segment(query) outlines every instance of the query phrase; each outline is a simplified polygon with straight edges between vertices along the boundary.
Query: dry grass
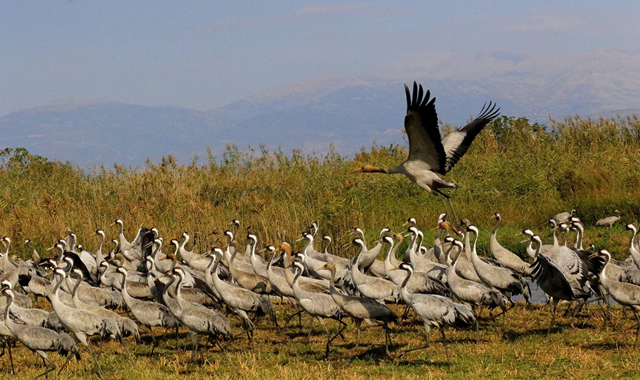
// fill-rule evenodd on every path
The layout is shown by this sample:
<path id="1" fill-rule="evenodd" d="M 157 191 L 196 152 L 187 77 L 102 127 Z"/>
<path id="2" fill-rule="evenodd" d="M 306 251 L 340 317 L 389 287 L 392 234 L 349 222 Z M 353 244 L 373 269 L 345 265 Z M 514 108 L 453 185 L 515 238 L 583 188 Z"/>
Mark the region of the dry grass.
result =
<path id="1" fill-rule="evenodd" d="M 156 226 L 166 239 L 177 237 L 185 230 L 201 234 L 199 248 L 206 249 L 217 243 L 210 231 L 223 229 L 233 217 L 242 220 L 266 243 L 295 239 L 314 219 L 319 221 L 323 232 L 334 237 L 333 253 L 348 256 L 354 254 L 341 248 L 353 226 L 364 227 L 371 243 L 384 225 L 398 231 L 407 217 L 414 216 L 426 232 L 443 207 L 439 200 L 409 183 L 405 177 L 354 174 L 354 170 L 366 163 L 389 167 L 406 157 L 406 148 L 394 146 L 372 148 L 349 160 L 333 152 L 321 157 L 262 151 L 247 154 L 230 147 L 225 157 L 182 165 L 169 156 L 160 163 L 133 170 L 115 165 L 113 169 L 96 168 L 88 172 L 68 163 L 52 162 L 21 149 L 0 151 L 0 234 L 10 236 L 16 244 L 12 253 L 25 258 L 30 254 L 20 243 L 29 237 L 41 252 L 71 228 L 91 251 L 98 244 L 92 233 L 101 227 L 113 238 L 117 230 L 109 225 L 118 217 L 125 221 L 126 235 L 131 238 L 139 226 Z M 477 337 L 473 331 L 450 332 L 452 361 L 448 366 L 436 333 L 432 349 L 414 352 L 395 362 L 384 359 L 380 347 L 384 335 L 377 328 L 366 330 L 361 347 L 354 347 L 353 327 L 348 328 L 345 341 L 336 343 L 329 361 L 322 360 L 323 334 L 315 334 L 310 345 L 291 328 L 281 333 L 264 326 L 257 332 L 253 350 L 242 338 L 228 344 L 229 356 L 237 373 L 217 350 L 205 351 L 206 363 L 188 366 L 188 352 L 174 350 L 168 340 L 154 357 L 148 357 L 149 344 L 136 348 L 133 365 L 114 343 L 106 343 L 101 361 L 107 377 L 127 379 L 183 378 L 186 374 L 206 378 L 270 378 L 515 378 L 599 378 L 638 377 L 638 361 L 628 335 L 600 330 L 601 314 L 597 307 L 589 307 L 583 328 L 572 329 L 564 319 L 554 334 L 544 334 L 550 316 L 547 309 L 525 311 L 521 307 L 511 312 L 504 337 L 500 326 L 485 320 Z M 546 127 L 521 119 L 502 117 L 485 130 L 447 178 L 463 186 L 453 194 L 459 213 L 481 227 L 480 250 L 486 253 L 491 214 L 499 210 L 505 221 L 499 237 L 503 245 L 523 255 L 524 247 L 514 235 L 526 226 L 544 234 L 547 217 L 574 207 L 587 226 L 619 209 L 625 221 L 634 222 L 640 213 L 640 125 L 636 118 L 603 120 L 571 118 Z M 628 235 L 620 225 L 610 231 L 587 227 L 585 243 L 595 242 L 597 248 L 608 248 L 619 259 L 627 256 Z M 396 351 L 422 344 L 422 326 L 395 328 Z M 29 378 L 41 372 L 36 356 L 19 347 L 15 354 L 21 378 Z M 85 353 L 82 363 L 72 362 L 62 378 L 95 378 L 91 361 Z M 434 236 L 428 231 L 427 242 Z"/>
<path id="2" fill-rule="evenodd" d="M 189 164 L 179 164 L 170 156 L 158 164 L 146 163 L 146 167 L 135 170 L 114 165 L 114 169 L 96 168 L 88 172 L 66 163 L 52 162 L 19 149 L 0 152 L 0 232 L 19 242 L 29 237 L 41 249 L 48 247 L 68 229 L 74 230 L 86 247 L 95 248 L 94 230 L 102 228 L 112 235 L 117 231 L 109 225 L 117 218 L 124 219 L 127 236 L 132 236 L 140 225 L 157 226 L 165 238 L 179 237 L 183 230 L 200 232 L 202 246 L 208 248 L 215 243 L 209 232 L 222 228 L 233 218 L 239 218 L 266 242 L 294 239 L 314 219 L 338 242 L 347 242 L 349 231 L 355 226 L 365 228 L 369 241 L 375 239 L 380 228 L 388 225 L 396 230 L 408 216 L 416 216 L 424 228 L 430 229 L 443 205 L 436 197 L 423 191 L 401 176 L 367 175 L 352 172 L 366 163 L 389 167 L 399 162 L 407 155 L 405 147 L 373 147 L 348 160 L 332 151 L 325 156 L 304 156 L 295 151 L 291 155 L 263 150 L 242 153 L 233 147 L 221 158 L 212 157 Z M 548 216 L 575 208 L 587 226 L 618 209 L 623 212 L 623 221 L 635 221 L 640 212 L 640 124 L 635 118 L 603 120 L 571 118 L 546 127 L 520 119 L 503 117 L 494 122 L 481 133 L 468 153 L 447 177 L 463 186 L 452 193 L 460 216 L 467 217 L 485 231 L 491 224 L 489 217 L 495 210 L 501 213 L 509 233 L 527 227 L 543 233 Z M 613 245 L 612 251 L 622 251 L 621 245 Z M 16 253 L 26 255 L 20 248 Z"/>
<path id="3" fill-rule="evenodd" d="M 452 379 L 475 378 L 501 379 L 506 378 L 536 379 L 543 378 L 636 378 L 640 375 L 638 351 L 633 348 L 633 331 L 622 333 L 623 326 L 629 327 L 633 322 L 623 318 L 619 308 L 614 308 L 614 326 L 602 331 L 603 314 L 599 306 L 591 306 L 575 320 L 560 317 L 555 328 L 547 335 L 550 311 L 547 306 L 538 305 L 527 310 L 522 303 L 509 313 L 504 329 L 501 320 L 492 321 L 484 314 L 478 334 L 473 330 L 447 330 L 451 360 L 447 363 L 439 331 L 431 330 L 431 348 L 408 353 L 400 359 L 390 360 L 384 355 L 384 335 L 379 327 L 369 327 L 363 332 L 360 347 L 354 346 L 355 332 L 352 322 L 345 332 L 346 342 L 336 341 L 328 360 L 323 360 L 325 336 L 318 325 L 308 344 L 306 341 L 308 318 L 304 318 L 304 331 L 301 336 L 295 326 L 279 331 L 260 323 L 251 348 L 241 332 L 239 321 L 234 320 L 234 332 L 239 335 L 237 339 L 226 344 L 229 360 L 216 348 L 204 348 L 199 363 L 190 363 L 190 340 L 185 332 L 181 329 L 180 350 L 175 350 L 173 337 L 163 340 L 153 356 L 149 356 L 151 340 L 144 338 L 148 343 L 134 348 L 131 341 L 127 341 L 133 356 L 133 364 L 119 345 L 112 342 L 102 344 L 103 353 L 100 362 L 105 378 L 124 379 L 180 379 L 185 377 L 227 379 L 235 378 L 256 379 L 325 379 L 346 378 L 355 379 L 436 378 Z M 394 353 L 398 355 L 405 349 L 419 347 L 425 343 L 422 323 L 413 321 L 393 328 Z M 15 379 L 28 379 L 42 372 L 41 361 L 34 354 L 19 345 L 14 351 L 14 360 L 19 372 Z M 60 378 L 77 379 L 97 378 L 93 362 L 85 351 L 81 362 L 72 361 Z M 0 373 L 8 374 L 8 357 L 5 355 Z M 281 321 L 289 305 L 279 305 L 278 309 Z M 52 360 L 60 365 L 64 360 L 53 353 Z M 402 309 L 397 306 L 396 311 L 401 314 Z M 329 322 L 330 329 L 337 326 Z"/>

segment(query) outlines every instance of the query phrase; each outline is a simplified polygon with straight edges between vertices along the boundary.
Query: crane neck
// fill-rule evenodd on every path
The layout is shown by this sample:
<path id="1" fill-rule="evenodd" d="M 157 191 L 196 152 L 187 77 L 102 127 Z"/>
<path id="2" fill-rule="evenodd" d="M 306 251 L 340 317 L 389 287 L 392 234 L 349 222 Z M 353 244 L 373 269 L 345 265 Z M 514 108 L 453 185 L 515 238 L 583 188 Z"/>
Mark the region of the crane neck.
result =
<path id="1" fill-rule="evenodd" d="M 553 243 L 554 247 L 558 247 L 559 245 L 559 243 L 556 232 L 556 230 L 554 227 L 553 232 Z"/>
<path id="2" fill-rule="evenodd" d="M 455 244 L 451 243 L 450 246 L 445 253 L 445 257 L 449 267 L 455 269 L 455 264 L 456 264 L 461 253 L 461 248 Z M 455 259 L 450 255 L 454 247 L 457 247 L 458 254 L 456 255 Z"/>
<path id="3" fill-rule="evenodd" d="M 469 261 L 471 260 L 471 253 L 470 238 L 468 230 L 465 234 L 465 243 L 464 247 L 466 256 Z"/>
<path id="4" fill-rule="evenodd" d="M 382 173 L 389 174 L 405 174 L 406 172 L 406 170 L 403 164 L 400 164 L 396 166 L 388 169 L 380 168 L 380 172 Z"/>
<path id="5" fill-rule="evenodd" d="M 188 234 L 185 234 L 184 236 L 185 238 L 180 247 L 180 249 L 185 250 L 186 245 L 189 240 L 189 238 L 190 238 Z"/>
<path id="6" fill-rule="evenodd" d="M 412 275 L 412 270 L 406 270 L 407 274 L 405 278 L 400 287 L 401 290 L 405 290 L 406 286 L 410 279 Z"/>
<path id="7" fill-rule="evenodd" d="M 99 245 L 96 251 L 96 257 L 98 254 L 102 255 L 102 250 L 105 239 L 105 235 L 99 233 L 100 237 Z"/>
<path id="8" fill-rule="evenodd" d="M 477 246 L 478 234 L 474 231 L 473 230 L 474 236 L 474 240 L 472 248 L 471 253 L 473 259 L 479 259 L 477 255 L 477 249 L 476 251 Z"/>
<path id="9" fill-rule="evenodd" d="M 5 296 L 7 300 L 6 302 L 6 306 L 4 312 L 4 322 L 7 327 L 14 327 L 16 324 L 11 319 L 9 315 L 10 313 L 9 311 L 12 304 L 14 300 L 14 296 L 13 292 L 9 289 L 8 288 L 5 292 Z"/>
<path id="10" fill-rule="evenodd" d="M 577 247 L 579 250 L 583 250 L 583 241 L 584 231 L 583 227 L 579 224 L 577 224 L 577 242 L 576 240 Z"/>
<path id="11" fill-rule="evenodd" d="M 492 233 L 492 237 L 496 237 L 497 235 L 497 231 L 501 222 L 501 218 L 499 217 L 496 218 L 496 223 L 493 229 Z"/>
<path id="12" fill-rule="evenodd" d="M 631 226 L 632 234 L 630 242 L 630 250 L 632 251 L 636 251 L 634 244 L 634 240 L 635 240 L 637 233 L 637 229 L 634 227 L 636 226 Z"/>
<path id="13" fill-rule="evenodd" d="M 601 283 L 605 283 L 607 279 L 606 272 L 606 270 L 610 260 L 610 256 L 605 256 L 605 262 L 599 274 L 599 278 L 601 282 Z"/>

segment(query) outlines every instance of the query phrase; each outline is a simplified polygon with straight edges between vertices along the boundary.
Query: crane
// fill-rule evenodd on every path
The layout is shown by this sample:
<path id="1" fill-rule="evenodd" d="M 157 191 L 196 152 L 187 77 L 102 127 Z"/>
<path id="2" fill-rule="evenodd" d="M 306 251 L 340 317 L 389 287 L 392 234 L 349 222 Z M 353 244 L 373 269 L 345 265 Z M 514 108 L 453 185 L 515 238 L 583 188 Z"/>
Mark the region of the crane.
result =
<path id="1" fill-rule="evenodd" d="M 166 306 L 152 301 L 137 300 L 129 295 L 127 287 L 127 270 L 119 266 L 116 271 L 122 275 L 121 286 L 121 292 L 124 300 L 127 306 L 139 323 L 147 327 L 149 330 L 153 343 L 151 353 L 152 355 L 157 345 L 151 326 L 161 326 L 167 328 L 178 328 L 178 322 Z"/>
<path id="2" fill-rule="evenodd" d="M 413 269 L 410 263 L 401 263 L 399 267 L 392 270 L 403 270 L 407 272 L 406 276 L 403 282 L 400 286 L 400 293 L 403 300 L 423 321 L 425 330 L 426 344 L 424 348 L 429 348 L 429 337 L 430 327 L 440 328 L 442 335 L 446 353 L 447 361 L 449 361 L 448 349 L 444 330 L 444 326 L 466 327 L 476 323 L 476 318 L 470 306 L 464 304 L 456 303 L 445 297 L 438 295 L 410 293 L 406 287 L 413 273 Z"/>
<path id="3" fill-rule="evenodd" d="M 524 276 L 528 275 L 530 265 L 524 261 L 518 256 L 502 246 L 497 239 L 497 231 L 502 219 L 500 214 L 496 212 L 492 216 L 496 221 L 495 225 L 490 238 L 490 251 L 496 259 L 501 265 L 514 271 L 520 275 Z"/>
<path id="4" fill-rule="evenodd" d="M 548 330 L 549 333 L 554 322 L 557 306 L 560 300 L 567 300 L 586 299 L 591 294 L 583 289 L 583 284 L 574 276 L 566 272 L 550 257 L 541 253 L 542 241 L 538 235 L 533 235 L 530 239 L 537 244 L 535 256 L 536 258 L 532 266 L 531 275 L 538 285 L 547 295 L 553 299 L 553 305 L 552 318 Z"/>
<path id="5" fill-rule="evenodd" d="M 68 357 L 58 373 L 62 371 L 73 356 L 67 354 L 72 353 L 79 362 L 80 355 L 77 347 L 73 339 L 67 333 L 59 333 L 47 328 L 36 326 L 20 324 L 13 321 L 10 314 L 14 296 L 10 283 L 2 282 L 1 293 L 7 298 L 7 305 L 4 311 L 4 325 L 11 331 L 12 335 L 26 347 L 37 354 L 45 361 L 49 364 L 44 372 L 36 377 L 45 376 L 57 368 L 55 364 L 48 358 L 46 352 L 56 351 L 62 355 Z M 13 372 L 13 361 L 11 363 Z"/>
<path id="6" fill-rule="evenodd" d="M 390 329 L 388 325 L 389 322 L 398 322 L 398 317 L 389 308 L 373 299 L 341 294 L 335 287 L 335 276 L 336 268 L 333 263 L 326 263 L 320 270 L 327 270 L 331 272 L 330 290 L 330 294 L 335 302 L 342 310 L 347 315 L 353 318 L 355 322 L 357 330 L 357 339 L 359 344 L 361 325 L 364 320 L 377 322 L 385 329 L 385 347 L 387 356 L 391 357 L 389 350 L 389 345 L 391 344 Z"/>
<path id="7" fill-rule="evenodd" d="M 640 286 L 628 283 L 625 283 L 608 279 L 606 272 L 607 266 L 611 260 L 611 255 L 607 250 L 603 249 L 597 252 L 594 256 L 601 257 L 604 259 L 604 267 L 599 276 L 600 281 L 610 296 L 619 304 L 631 308 L 638 323 L 636 326 L 636 335 L 634 343 L 634 348 L 635 350 L 640 332 L 640 319 L 637 313 L 640 309 Z"/>
<path id="8" fill-rule="evenodd" d="M 467 227 L 467 233 L 474 233 L 474 241 L 471 252 L 472 263 L 479 278 L 488 286 L 499 290 L 508 297 L 512 295 L 524 294 L 528 297 L 526 291 L 526 282 L 511 270 L 490 264 L 483 261 L 478 257 L 476 249 L 478 237 L 478 231 L 477 227 L 471 225 Z"/>
<path id="9" fill-rule="evenodd" d="M 405 90 L 407 105 L 407 112 L 404 122 L 404 126 L 408 136 L 409 144 L 409 155 L 407 159 L 395 167 L 387 169 L 366 165 L 361 168 L 359 172 L 370 173 L 403 174 L 424 190 L 437 193 L 447 199 L 453 212 L 454 218 L 458 221 L 450 197 L 441 191 L 441 189 L 454 189 L 459 186 L 455 183 L 444 180 L 438 175 L 444 175 L 451 170 L 467 151 L 475 138 L 482 130 L 488 124 L 499 115 L 500 109 L 492 102 L 484 106 L 476 118 L 462 128 L 452 132 L 442 140 L 438 124 L 438 119 L 435 107 L 435 97 L 431 99 L 429 90 L 423 97 L 423 86 L 413 82 L 413 95 L 405 84 Z"/>
<path id="10" fill-rule="evenodd" d="M 618 215 L 614 216 L 611 216 L 601 219 L 596 222 L 596 226 L 603 226 L 611 228 L 615 223 L 619 221 L 621 217 L 621 213 L 617 208 L 614 212 Z"/>
<path id="11" fill-rule="evenodd" d="M 336 337 L 340 335 L 347 325 L 342 320 L 345 316 L 345 314 L 329 294 L 321 293 L 307 292 L 299 287 L 298 280 L 305 268 L 299 260 L 294 260 L 293 265 L 295 276 L 293 282 L 293 287 L 294 295 L 303 309 L 314 318 L 318 320 L 323 327 L 327 335 L 327 340 L 325 354 L 326 359 L 329 353 L 331 343 Z M 337 333 L 332 338 L 323 318 L 330 318 L 339 322 L 341 326 Z M 312 318 L 309 334 L 307 339 L 308 341 L 312 331 L 313 321 Z"/>
<path id="12" fill-rule="evenodd" d="M 192 351 L 192 355 L 191 360 L 195 360 L 199 344 L 198 339 L 198 334 L 205 334 L 214 338 L 215 342 L 224 353 L 224 349 L 220 344 L 218 338 L 220 335 L 225 336 L 231 336 L 231 328 L 229 322 L 225 316 L 200 304 L 187 302 L 182 298 L 181 291 L 181 283 L 185 277 L 185 273 L 183 269 L 178 266 L 172 271 L 178 276 L 178 282 L 176 285 L 176 299 L 178 303 L 179 314 L 175 316 L 183 325 L 189 329 L 194 347 Z"/>
<path id="13" fill-rule="evenodd" d="M 482 307 L 487 306 L 490 310 L 496 307 L 500 307 L 503 311 L 506 311 L 506 297 L 496 289 L 485 285 L 481 282 L 471 281 L 457 274 L 457 265 L 462 254 L 463 244 L 458 240 L 448 237 L 444 240 L 453 244 L 446 254 L 447 260 L 449 264 L 447 279 L 448 284 L 452 292 L 458 300 L 477 306 L 481 308 L 477 315 L 481 315 Z M 455 258 L 450 255 L 452 249 L 457 249 L 457 254 Z"/>
<path id="14" fill-rule="evenodd" d="M 242 319 L 250 344 L 252 340 L 254 326 L 246 312 L 252 312 L 261 313 L 267 315 L 275 322 L 275 313 L 269 300 L 266 296 L 255 293 L 239 286 L 222 281 L 219 276 L 219 264 L 223 254 L 222 250 L 216 246 L 209 256 L 210 261 L 210 265 L 206 273 L 206 281 L 209 286 L 214 288 L 228 308 Z"/>

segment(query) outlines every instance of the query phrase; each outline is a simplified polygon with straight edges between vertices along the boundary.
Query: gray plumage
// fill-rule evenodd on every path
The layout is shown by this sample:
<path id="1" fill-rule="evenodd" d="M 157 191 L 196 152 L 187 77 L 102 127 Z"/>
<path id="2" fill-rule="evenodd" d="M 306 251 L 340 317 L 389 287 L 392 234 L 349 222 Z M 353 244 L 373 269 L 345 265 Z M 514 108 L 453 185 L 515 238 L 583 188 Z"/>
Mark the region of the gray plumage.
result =
<path id="1" fill-rule="evenodd" d="M 553 218 L 557 224 L 565 223 L 569 221 L 571 217 L 573 217 L 577 210 L 573 209 L 572 208 L 571 212 L 563 212 L 556 215 Z"/>
<path id="2" fill-rule="evenodd" d="M 241 317 L 246 330 L 249 332 L 253 329 L 253 323 L 245 312 L 256 312 L 258 316 L 261 314 L 268 315 L 275 324 L 275 313 L 269 300 L 266 296 L 260 295 L 236 285 L 227 283 L 221 280 L 219 276 L 219 264 L 223 254 L 222 250 L 215 248 L 210 257 L 210 266 L 206 273 L 207 284 L 215 289 L 229 309 Z"/>
<path id="3" fill-rule="evenodd" d="M 305 312 L 306 312 L 320 322 L 324 329 L 327 335 L 327 339 L 325 356 L 328 356 L 330 344 L 335 337 L 339 335 L 346 326 L 342 320 L 346 315 L 329 294 L 319 293 L 307 292 L 300 288 L 298 284 L 298 280 L 304 270 L 304 266 L 297 260 L 293 264 L 296 272 L 293 283 L 293 289 L 295 297 Z M 330 318 L 336 320 L 341 323 L 341 328 L 332 339 L 331 335 L 324 321 L 324 318 Z M 311 334 L 312 328 L 311 324 L 309 334 Z"/>
<path id="4" fill-rule="evenodd" d="M 398 300 L 399 296 L 396 284 L 388 280 L 381 278 L 369 276 L 361 272 L 360 265 L 361 255 L 367 249 L 361 238 L 357 238 L 353 240 L 353 244 L 360 247 L 360 251 L 356 257 L 356 261 L 352 268 L 352 277 L 356 286 L 356 289 L 365 297 L 375 299 L 381 301 L 396 303 Z"/>
<path id="5" fill-rule="evenodd" d="M 501 246 L 497 239 L 497 231 L 501 221 L 501 217 L 499 213 L 494 213 L 493 217 L 496 219 L 496 224 L 492 232 L 490 239 L 490 250 L 493 255 L 500 264 L 501 265 L 512 270 L 521 275 L 528 275 L 530 265 L 522 260 L 521 258 L 507 249 Z"/>
<path id="6" fill-rule="evenodd" d="M 231 328 L 228 319 L 223 315 L 202 305 L 185 301 L 181 295 L 181 283 L 184 278 L 184 273 L 181 268 L 177 267 L 173 270 L 177 275 L 179 279 L 176 285 L 176 299 L 178 302 L 178 315 L 174 315 L 191 333 L 195 346 L 192 352 L 192 360 L 196 357 L 198 346 L 197 334 L 204 334 L 213 337 L 217 340 L 218 336 L 231 336 Z"/>
<path id="7" fill-rule="evenodd" d="M 487 286 L 495 288 L 509 295 L 517 295 L 523 293 L 523 288 L 522 281 L 515 273 L 508 269 L 496 266 L 486 263 L 479 258 L 476 251 L 476 247 L 478 236 L 478 229 L 474 226 L 468 226 L 467 233 L 474 232 L 474 241 L 471 252 L 472 263 L 478 276 Z"/>
<path id="8" fill-rule="evenodd" d="M 61 302 L 57 294 L 61 284 L 65 276 L 65 272 L 58 268 L 54 271 L 54 288 L 51 294 L 49 295 L 49 299 L 57 316 L 68 331 L 73 332 L 77 339 L 86 346 L 90 345 L 87 339 L 90 336 L 98 334 L 104 338 L 116 334 L 112 329 L 112 324 L 108 320 L 85 310 L 77 309 L 66 305 Z"/>
<path id="9" fill-rule="evenodd" d="M 405 271 L 407 276 L 400 287 L 400 293 L 404 302 L 423 320 L 425 331 L 427 346 L 429 346 L 429 337 L 430 327 L 440 328 L 444 339 L 444 326 L 465 327 L 476 323 L 476 318 L 470 306 L 464 304 L 456 303 L 445 297 L 437 295 L 419 294 L 412 294 L 405 288 L 413 272 L 411 265 L 407 263 L 402 263 L 399 268 Z"/>
<path id="10" fill-rule="evenodd" d="M 373 299 L 341 294 L 335 287 L 335 275 L 336 269 L 334 263 L 327 263 L 320 270 L 329 270 L 331 274 L 330 291 L 331 296 L 336 304 L 340 307 L 345 314 L 353 318 L 356 324 L 358 341 L 360 337 L 360 327 L 363 320 L 379 322 L 385 330 L 385 347 L 388 356 L 390 356 L 388 348 L 391 342 L 390 335 L 390 331 L 388 325 L 389 322 L 397 322 L 398 318 L 389 308 Z"/>
<path id="11" fill-rule="evenodd" d="M 437 280 L 433 279 L 425 273 L 421 272 L 415 272 L 411 277 L 406 287 L 410 293 L 414 293 L 435 294 L 446 295 L 449 290 L 445 284 Z M 385 260 L 385 276 L 397 286 L 401 285 L 403 282 L 405 277 L 402 272 L 394 271 L 401 263 L 395 266 L 392 261 L 392 254 L 397 248 L 392 238 L 386 235 L 383 239 L 388 244 L 388 248 L 383 249 Z"/>
<path id="12" fill-rule="evenodd" d="M 106 309 L 102 307 L 82 302 L 79 298 L 77 290 L 80 286 L 75 285 L 72 297 L 74 307 L 86 310 L 104 318 L 109 318 L 117 323 L 118 333 L 123 337 L 133 336 L 137 343 L 140 339 L 140 336 L 138 327 L 132 319 L 125 317 L 123 317 L 112 311 Z M 75 274 L 79 276 L 77 281 L 78 283 L 82 281 L 82 271 L 74 271 Z M 111 325 L 108 327 L 112 330 L 115 328 Z"/>
<path id="13" fill-rule="evenodd" d="M 621 215 L 620 211 L 616 209 L 614 212 L 618 215 L 612 216 L 601 219 L 596 222 L 596 226 L 602 226 L 611 228 L 615 223 L 621 219 Z"/>
<path id="14" fill-rule="evenodd" d="M 4 325 L 11 331 L 12 335 L 26 347 L 40 356 L 45 361 L 49 363 L 47 370 L 39 376 L 45 375 L 56 369 L 56 365 L 48 358 L 46 352 L 56 351 L 63 356 L 67 356 L 70 353 L 74 354 L 77 360 L 80 360 L 80 355 L 77 346 L 71 337 L 64 333 L 59 333 L 43 327 L 34 326 L 15 323 L 9 316 L 12 304 L 13 293 L 9 286 L 3 284 L 2 291 L 7 299 L 7 306 L 4 313 Z M 71 356 L 65 363 L 65 367 Z"/>
<path id="15" fill-rule="evenodd" d="M 469 280 L 458 275 L 457 268 L 460 258 L 463 254 L 462 249 L 462 242 L 455 240 L 452 246 L 447 253 L 447 257 L 450 266 L 448 270 L 448 274 L 447 279 L 449 287 L 456 298 L 463 302 L 469 303 L 475 306 L 486 306 L 491 309 L 499 307 L 506 311 L 506 297 L 496 289 L 489 287 L 482 283 Z M 457 249 L 457 254 L 455 258 L 450 257 L 450 253 L 452 249 Z"/>

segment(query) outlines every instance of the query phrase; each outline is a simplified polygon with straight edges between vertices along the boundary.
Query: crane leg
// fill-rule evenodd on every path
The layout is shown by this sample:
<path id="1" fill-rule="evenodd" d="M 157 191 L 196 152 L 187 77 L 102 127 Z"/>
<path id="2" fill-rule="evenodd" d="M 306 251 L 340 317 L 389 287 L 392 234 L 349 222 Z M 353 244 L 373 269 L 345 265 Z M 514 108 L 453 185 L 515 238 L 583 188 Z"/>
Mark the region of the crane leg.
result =
<path id="1" fill-rule="evenodd" d="M 389 346 L 392 345 L 390 333 L 390 329 L 387 323 L 388 322 L 384 322 L 382 326 L 384 328 L 385 332 L 385 346 L 386 354 L 390 359 L 394 359 L 393 358 L 389 350 Z"/>
<path id="2" fill-rule="evenodd" d="M 68 356 L 64 363 L 58 372 L 58 376 L 60 376 L 60 374 L 73 357 L 74 356 L 70 353 L 68 353 L 67 356 Z"/>
<path id="3" fill-rule="evenodd" d="M 635 309 L 632 308 L 634 315 L 635 318 L 638 323 L 636 326 L 636 334 L 634 342 L 634 351 L 635 349 L 638 341 L 638 337 L 640 333 L 640 320 L 637 313 Z"/>
<path id="4" fill-rule="evenodd" d="M 454 219 L 454 224 L 456 225 L 461 221 L 458 218 L 450 196 L 444 193 L 440 190 L 438 188 L 434 188 L 433 191 L 440 195 L 445 199 L 442 199 L 444 205 L 448 212 L 448 208 L 447 206 L 449 206 L 453 215 Z M 447 204 L 448 201 L 448 205 Z"/>
<path id="5" fill-rule="evenodd" d="M 356 326 L 357 333 L 356 344 L 355 348 L 357 348 L 359 346 L 360 342 L 360 335 L 361 325 L 363 320 L 361 319 L 354 319 Z"/>
<path id="6" fill-rule="evenodd" d="M 337 333 L 327 341 L 326 349 L 325 354 L 325 359 L 329 358 L 328 357 L 331 342 L 337 337 L 342 335 L 342 331 L 347 327 L 346 323 L 339 319 L 335 318 L 335 320 L 339 322 L 341 325 Z M 344 336 L 343 339 L 344 341 Z"/>
<path id="7" fill-rule="evenodd" d="M 199 347 L 199 343 L 197 334 L 193 333 L 191 333 L 191 337 L 193 346 L 192 350 L 191 361 L 194 362 L 196 361 L 198 348 Z"/>
<path id="8" fill-rule="evenodd" d="M 6 337 L 3 341 L 3 349 L 2 354 L 0 354 L 1 357 L 2 355 L 3 357 L 5 348 L 7 348 L 9 352 L 10 363 L 11 367 L 11 374 L 14 375 L 16 374 L 15 370 L 12 357 L 11 343 L 9 339 L 7 338 Z"/>
<path id="9" fill-rule="evenodd" d="M 149 326 L 146 327 L 149 329 L 150 335 L 152 339 L 152 347 L 151 354 L 152 356 L 157 345 L 157 342 L 152 330 L 153 329 Z"/>
<path id="10" fill-rule="evenodd" d="M 299 327 L 300 331 L 302 329 L 301 320 L 301 314 L 302 314 L 304 310 L 298 310 L 297 312 L 289 316 L 285 322 L 285 323 L 284 327 L 286 328 L 291 319 L 292 319 L 296 316 L 298 316 L 299 322 Z"/>
<path id="11" fill-rule="evenodd" d="M 559 302 L 559 299 L 555 298 L 553 298 L 552 311 L 552 318 L 550 324 L 548 328 L 547 334 L 549 334 L 551 332 L 551 328 L 552 328 L 555 321 L 556 312 L 557 306 Z"/>
<path id="12" fill-rule="evenodd" d="M 309 328 L 310 329 L 308 334 L 307 337 L 307 343 L 311 342 L 310 341 L 310 337 L 312 333 L 313 329 L 313 323 L 315 319 L 316 318 L 311 318 Z"/>
<path id="13" fill-rule="evenodd" d="M 43 376 L 47 376 L 47 374 L 53 371 L 57 368 L 55 364 L 52 362 L 50 360 L 47 356 L 45 352 L 39 350 L 35 352 L 43 359 L 43 363 L 45 360 L 50 364 L 46 366 L 47 368 L 44 372 L 34 378 L 38 378 Z"/>
<path id="14" fill-rule="evenodd" d="M 448 346 L 447 341 L 444 330 L 444 326 L 441 326 L 440 329 L 442 334 L 443 340 L 443 346 L 444 344 L 447 360 L 448 364 L 450 360 L 449 357 Z"/>

